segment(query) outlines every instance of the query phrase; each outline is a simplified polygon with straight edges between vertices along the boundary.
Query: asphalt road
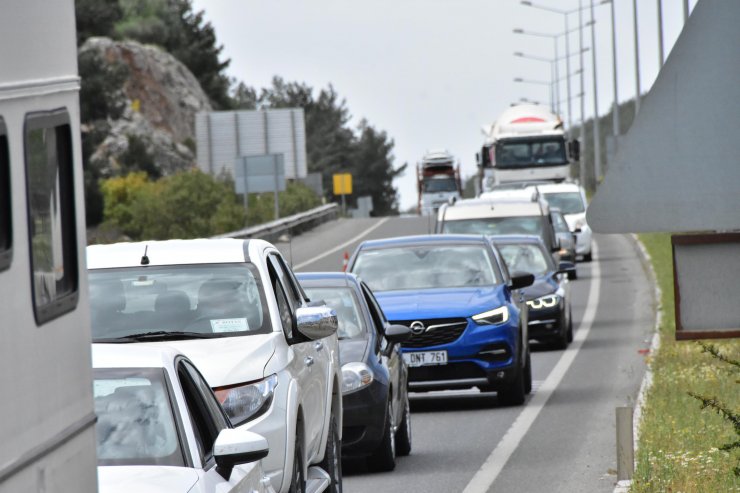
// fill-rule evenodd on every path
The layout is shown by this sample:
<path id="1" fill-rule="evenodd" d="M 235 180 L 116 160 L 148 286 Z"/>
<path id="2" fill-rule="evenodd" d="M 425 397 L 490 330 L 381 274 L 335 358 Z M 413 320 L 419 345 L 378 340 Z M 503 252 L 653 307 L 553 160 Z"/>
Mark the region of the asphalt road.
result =
<path id="1" fill-rule="evenodd" d="M 616 481 L 615 407 L 634 403 L 646 366 L 640 350 L 648 348 L 654 322 L 653 290 L 631 237 L 619 235 L 595 235 L 597 248 L 593 263 L 578 263 L 578 278 L 572 285 L 575 340 L 566 351 L 534 345 L 532 353 L 534 390 L 523 407 L 501 407 L 493 393 L 483 394 L 476 390 L 412 394 L 413 449 L 410 456 L 399 458 L 396 470 L 390 473 L 368 473 L 362 464 L 349 464 L 345 468 L 345 490 L 349 492 L 498 492 L 612 492 Z M 293 239 L 292 244 L 277 244 L 297 271 L 340 270 L 344 251 L 350 254 L 361 240 L 430 232 L 427 218 L 398 218 L 344 219 L 325 224 L 312 231 Z"/>

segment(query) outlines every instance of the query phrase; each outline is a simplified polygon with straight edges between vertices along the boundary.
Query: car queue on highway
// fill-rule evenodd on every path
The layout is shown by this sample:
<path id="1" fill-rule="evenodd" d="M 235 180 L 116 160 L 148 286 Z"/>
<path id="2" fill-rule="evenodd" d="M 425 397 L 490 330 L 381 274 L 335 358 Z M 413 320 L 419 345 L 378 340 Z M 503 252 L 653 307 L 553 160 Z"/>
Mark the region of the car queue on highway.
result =
<path id="1" fill-rule="evenodd" d="M 548 202 L 561 204 L 573 196 L 570 183 L 546 185 L 547 194 L 525 182 L 518 191 L 495 191 L 481 197 L 445 204 L 438 210 L 436 234 L 365 241 L 356 248 L 345 273 L 294 273 L 277 248 L 262 240 L 173 240 L 91 246 L 87 248 L 95 369 L 94 399 L 98 416 L 97 433 L 101 491 L 123 491 L 135 485 L 158 484 L 175 491 L 222 491 L 342 491 L 342 461 L 363 460 L 371 471 L 393 471 L 398 457 L 412 453 L 412 421 L 409 393 L 472 388 L 495 393 L 496 402 L 505 406 L 523 404 L 532 387 L 531 339 L 564 349 L 573 338 L 569 278 L 575 278 L 575 263 L 560 257 L 568 254 L 555 230 Z M 590 249 L 587 225 L 581 221 L 570 239 L 585 259 Z M 584 212 L 574 205 L 567 211 Z"/>

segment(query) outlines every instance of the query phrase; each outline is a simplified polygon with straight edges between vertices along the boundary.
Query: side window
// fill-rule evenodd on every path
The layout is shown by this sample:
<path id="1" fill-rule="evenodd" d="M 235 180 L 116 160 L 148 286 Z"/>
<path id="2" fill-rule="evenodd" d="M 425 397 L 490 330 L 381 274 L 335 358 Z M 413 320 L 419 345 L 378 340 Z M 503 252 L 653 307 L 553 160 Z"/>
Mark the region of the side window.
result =
<path id="1" fill-rule="evenodd" d="M 7 269 L 10 265 L 12 257 L 12 232 L 11 209 L 10 171 L 9 152 L 7 133 L 3 118 L 0 116 L 0 271 Z"/>
<path id="2" fill-rule="evenodd" d="M 279 255 L 271 254 L 269 258 L 278 272 L 291 300 L 293 306 L 296 307 L 302 305 L 306 297 L 299 283 L 295 278 L 291 270 L 286 265 L 283 258 Z"/>
<path id="3" fill-rule="evenodd" d="M 28 114 L 26 118 L 24 137 L 28 219 L 32 273 L 32 290 L 36 322 L 40 325 L 76 308 L 78 293 L 78 273 L 74 195 L 72 144 L 71 129 L 66 111 Z"/>
<path id="4" fill-rule="evenodd" d="M 210 388 L 195 369 L 189 364 L 183 361 L 178 365 L 178 375 L 186 400 L 188 409 L 195 434 L 198 448 L 205 462 L 209 461 L 213 453 L 213 446 L 218 435 L 221 430 L 230 427 Z"/>
<path id="5" fill-rule="evenodd" d="M 271 283 L 278 307 L 283 330 L 287 339 L 289 340 L 293 339 L 294 333 L 294 323 L 293 310 L 289 302 L 279 275 L 275 267 L 273 258 L 270 255 L 268 263 L 268 268 L 270 275 Z"/>

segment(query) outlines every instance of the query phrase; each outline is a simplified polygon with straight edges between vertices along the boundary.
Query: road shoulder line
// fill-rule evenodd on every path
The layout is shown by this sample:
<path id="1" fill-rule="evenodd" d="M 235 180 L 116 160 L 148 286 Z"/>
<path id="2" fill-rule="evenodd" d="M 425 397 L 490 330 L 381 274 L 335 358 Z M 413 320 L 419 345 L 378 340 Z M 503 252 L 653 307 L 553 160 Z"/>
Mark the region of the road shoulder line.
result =
<path id="1" fill-rule="evenodd" d="M 356 236 L 345 242 L 325 252 L 310 259 L 293 266 L 294 271 L 295 270 L 302 268 L 326 257 L 360 240 L 390 220 L 390 217 L 385 217 L 375 224 Z"/>
<path id="2" fill-rule="evenodd" d="M 593 262 L 592 281 L 589 291 L 587 305 L 583 318 L 576 331 L 573 343 L 565 351 L 531 400 L 525 406 L 509 429 L 465 488 L 462 493 L 484 493 L 488 491 L 552 395 L 562 380 L 578 354 L 592 327 L 595 317 L 601 290 L 600 267 L 597 255 L 598 249 L 594 242 L 593 249 L 593 254 L 596 260 Z"/>

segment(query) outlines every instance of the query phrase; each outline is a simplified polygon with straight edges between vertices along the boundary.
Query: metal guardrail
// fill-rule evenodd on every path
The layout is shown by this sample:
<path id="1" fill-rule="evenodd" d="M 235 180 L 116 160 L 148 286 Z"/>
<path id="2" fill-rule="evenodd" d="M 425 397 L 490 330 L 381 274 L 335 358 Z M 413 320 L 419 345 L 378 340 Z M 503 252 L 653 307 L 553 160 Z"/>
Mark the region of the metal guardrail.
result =
<path id="1" fill-rule="evenodd" d="M 331 203 L 300 213 L 263 224 L 250 227 L 236 231 L 214 236 L 211 238 L 258 238 L 273 241 L 285 232 L 294 233 L 304 231 L 324 222 L 334 219 L 339 215 L 339 206 L 335 203 Z"/>

